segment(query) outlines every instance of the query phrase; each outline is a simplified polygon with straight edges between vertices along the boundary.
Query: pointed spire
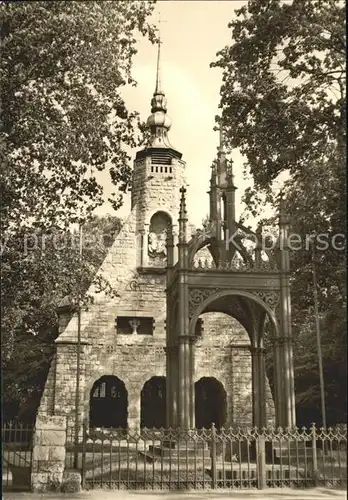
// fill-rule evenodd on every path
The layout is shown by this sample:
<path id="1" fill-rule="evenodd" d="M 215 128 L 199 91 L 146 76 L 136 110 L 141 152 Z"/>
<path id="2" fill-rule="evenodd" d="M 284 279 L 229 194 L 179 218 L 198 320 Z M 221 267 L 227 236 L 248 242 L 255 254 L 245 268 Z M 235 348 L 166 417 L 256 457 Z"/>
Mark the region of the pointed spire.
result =
<path id="1" fill-rule="evenodd" d="M 228 160 L 226 156 L 226 152 L 225 145 L 223 129 L 222 124 L 220 119 L 219 132 L 219 139 L 218 156 L 217 154 L 218 160 L 217 165 L 219 180 L 220 184 L 222 185 L 226 183 L 226 188 L 227 186 L 235 188 L 234 182 L 233 165 L 233 160 Z"/>
<path id="2" fill-rule="evenodd" d="M 221 123 L 220 122 L 219 133 L 219 153 L 221 154 L 225 154 L 224 143 L 223 131 Z"/>
<path id="3" fill-rule="evenodd" d="M 157 94 L 164 95 L 161 84 L 161 61 L 160 57 L 161 47 L 161 40 L 159 37 L 158 44 L 157 63 L 156 79 L 156 83 L 154 95 L 159 95 Z"/>
<path id="4" fill-rule="evenodd" d="M 179 219 L 186 220 L 187 220 L 186 200 L 186 189 L 183 185 L 180 189 L 181 196 L 180 200 L 180 204 Z"/>
<path id="5" fill-rule="evenodd" d="M 156 79 L 155 90 L 151 102 L 151 114 L 147 121 L 147 126 L 151 131 L 150 147 L 173 148 L 169 141 L 167 134 L 171 126 L 171 121 L 167 114 L 167 102 L 164 91 L 162 90 L 161 75 L 161 40 L 159 37 L 158 43 L 157 58 Z"/>
<path id="6" fill-rule="evenodd" d="M 156 76 L 156 82 L 155 89 L 151 103 L 151 112 L 154 113 L 159 111 L 165 113 L 168 111 L 166 106 L 167 102 L 164 91 L 162 90 L 161 77 L 161 53 L 160 55 L 161 40 L 159 40 L 158 43 L 157 61 Z"/>
<path id="7" fill-rule="evenodd" d="M 179 231 L 178 240 L 179 238 L 178 247 L 178 258 L 179 266 L 183 268 L 187 267 L 187 261 L 188 255 L 184 248 L 187 244 L 187 225 L 188 217 L 187 219 L 186 200 L 186 189 L 183 185 L 180 189 L 181 196 L 180 199 L 179 217 L 178 221 L 179 225 Z"/>
<path id="8" fill-rule="evenodd" d="M 227 177 L 227 165 L 226 156 L 224 148 L 223 137 L 223 131 L 221 122 L 220 120 L 219 131 L 219 142 L 217 158 L 217 168 L 218 182 L 221 187 L 226 185 Z"/>

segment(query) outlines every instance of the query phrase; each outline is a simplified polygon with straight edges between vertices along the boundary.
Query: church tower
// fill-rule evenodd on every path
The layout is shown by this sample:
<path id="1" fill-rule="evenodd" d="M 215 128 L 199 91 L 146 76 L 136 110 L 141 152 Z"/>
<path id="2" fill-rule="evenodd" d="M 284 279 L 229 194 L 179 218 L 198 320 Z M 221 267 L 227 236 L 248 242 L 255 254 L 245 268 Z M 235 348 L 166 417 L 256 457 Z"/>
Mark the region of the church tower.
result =
<path id="1" fill-rule="evenodd" d="M 181 186 L 186 185 L 185 174 L 185 163 L 182 159 L 182 154 L 171 145 L 168 134 L 171 126 L 171 121 L 167 113 L 167 100 L 161 84 L 161 44 L 159 41 L 158 48 L 156 79 L 155 89 L 151 102 L 151 114 L 146 121 L 149 135 L 148 143 L 145 148 L 137 152 L 134 163 L 131 204 L 132 210 L 136 210 L 137 229 L 141 235 L 141 243 L 138 256 L 138 268 L 164 267 L 166 262 L 165 253 L 166 230 L 170 223 L 175 229 L 179 213 L 180 195 Z"/>
<path id="2" fill-rule="evenodd" d="M 87 294 L 93 297 L 93 303 L 81 311 L 81 342 L 78 341 L 78 317 L 66 300 L 58 310 L 60 333 L 56 341 L 56 354 L 51 366 L 39 410 L 40 415 L 67 415 L 70 425 L 74 425 L 76 414 L 76 392 L 79 392 L 79 427 L 84 419 L 90 427 L 117 427 L 132 428 L 165 426 L 165 351 L 166 325 L 166 229 L 172 224 L 174 233 L 179 215 L 181 185 L 185 185 L 185 164 L 179 151 L 171 145 L 168 134 L 171 124 L 167 111 L 167 101 L 161 85 L 160 54 L 161 46 L 159 42 L 158 50 L 155 89 L 151 102 L 151 113 L 147 121 L 149 136 L 147 146 L 136 153 L 131 190 L 131 210 L 97 274 L 97 278 L 106 279 L 115 292 L 115 296 L 98 292 L 95 285 L 91 285 Z"/>

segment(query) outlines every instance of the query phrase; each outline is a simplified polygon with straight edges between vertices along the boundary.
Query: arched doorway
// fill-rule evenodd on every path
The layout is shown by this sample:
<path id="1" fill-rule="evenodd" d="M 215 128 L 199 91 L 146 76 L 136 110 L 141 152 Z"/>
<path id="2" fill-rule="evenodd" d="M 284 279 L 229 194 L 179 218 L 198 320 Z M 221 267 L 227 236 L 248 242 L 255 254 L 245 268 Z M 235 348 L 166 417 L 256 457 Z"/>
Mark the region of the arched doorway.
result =
<path id="1" fill-rule="evenodd" d="M 128 394 L 124 382 L 117 377 L 108 375 L 102 377 L 94 383 L 90 395 L 90 427 L 123 428 L 123 429 L 127 428 L 128 406 Z"/>
<path id="2" fill-rule="evenodd" d="M 154 376 L 145 383 L 141 392 L 141 427 L 154 428 L 158 428 L 165 427 L 166 423 L 165 419 L 166 417 L 166 381 L 164 376 Z"/>
<path id="3" fill-rule="evenodd" d="M 227 416 L 227 411 L 226 392 L 222 384 L 216 379 L 212 377 L 204 377 L 195 383 L 195 416 L 196 428 L 209 428 L 214 423 L 217 429 L 219 429 L 225 424 Z"/>

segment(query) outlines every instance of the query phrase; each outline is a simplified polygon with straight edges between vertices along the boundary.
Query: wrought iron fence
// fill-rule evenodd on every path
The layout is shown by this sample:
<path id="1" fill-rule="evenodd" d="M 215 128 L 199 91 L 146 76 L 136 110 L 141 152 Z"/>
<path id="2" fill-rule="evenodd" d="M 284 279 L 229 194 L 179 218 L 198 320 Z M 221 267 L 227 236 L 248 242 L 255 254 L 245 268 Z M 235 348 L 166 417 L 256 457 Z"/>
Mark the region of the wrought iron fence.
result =
<path id="1" fill-rule="evenodd" d="M 2 424 L 2 481 L 4 490 L 26 490 L 30 489 L 30 477 L 32 465 L 32 449 L 34 424 L 30 422 L 25 423 L 17 421 L 12 421 Z"/>
<path id="2" fill-rule="evenodd" d="M 310 429 L 231 428 L 218 430 L 214 427 L 200 430 L 160 429 L 143 429 L 138 432 L 124 429 L 88 429 L 84 426 L 83 437 L 76 446 L 73 439 L 73 429 L 68 429 L 66 468 L 78 466 L 82 473 L 83 486 L 87 489 L 94 488 L 141 489 L 195 489 L 228 488 L 301 487 L 320 485 L 336 487 L 347 487 L 347 428 L 316 429 L 313 425 Z"/>

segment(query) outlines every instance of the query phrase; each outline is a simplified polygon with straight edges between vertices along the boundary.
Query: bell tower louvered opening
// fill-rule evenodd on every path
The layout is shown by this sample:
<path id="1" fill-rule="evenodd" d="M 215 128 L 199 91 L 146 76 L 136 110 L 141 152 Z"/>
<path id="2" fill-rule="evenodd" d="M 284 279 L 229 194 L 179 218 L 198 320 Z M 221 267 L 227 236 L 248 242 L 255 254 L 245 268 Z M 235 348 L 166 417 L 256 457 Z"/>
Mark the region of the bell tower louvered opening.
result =
<path id="1" fill-rule="evenodd" d="M 169 165 L 171 164 L 172 158 L 165 152 L 167 151 L 161 151 L 152 155 L 151 156 L 151 162 L 152 164 L 165 165 Z"/>
<path id="2" fill-rule="evenodd" d="M 152 148 L 150 147 L 136 153 L 136 160 L 140 160 L 147 157 L 151 157 L 151 165 L 171 165 L 173 159 L 181 159 L 182 154 L 175 150 L 170 148 Z"/>

